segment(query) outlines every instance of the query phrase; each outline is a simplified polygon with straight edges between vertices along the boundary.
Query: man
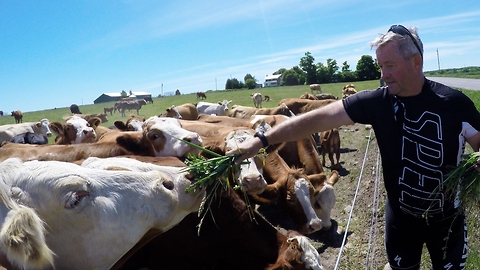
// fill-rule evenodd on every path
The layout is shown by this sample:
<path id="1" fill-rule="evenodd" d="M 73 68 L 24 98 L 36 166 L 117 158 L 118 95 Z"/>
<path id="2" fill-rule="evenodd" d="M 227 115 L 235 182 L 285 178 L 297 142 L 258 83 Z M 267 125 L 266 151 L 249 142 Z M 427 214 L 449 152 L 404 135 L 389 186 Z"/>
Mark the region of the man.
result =
<path id="1" fill-rule="evenodd" d="M 465 265 L 467 248 L 465 217 L 453 200 L 438 191 L 438 187 L 450 167 L 459 164 L 466 141 L 478 152 L 480 141 L 480 114 L 476 109 L 472 101 L 462 93 L 446 86 L 426 79 L 423 73 L 423 46 L 415 28 L 408 29 L 400 25 L 393 25 L 386 33 L 381 35 L 372 42 L 371 46 L 376 48 L 377 59 L 385 85 L 373 91 L 362 91 L 345 99 L 293 118 L 275 127 L 264 134 L 257 134 L 256 138 L 245 141 L 227 154 L 235 154 L 242 153 L 241 160 L 256 154 L 261 147 L 286 141 L 293 141 L 317 132 L 355 123 L 371 124 L 375 132 L 381 154 L 385 187 L 387 191 L 385 237 L 386 249 L 389 263 L 384 269 L 419 269 L 423 245 L 427 245 L 434 269 L 463 269 Z"/>

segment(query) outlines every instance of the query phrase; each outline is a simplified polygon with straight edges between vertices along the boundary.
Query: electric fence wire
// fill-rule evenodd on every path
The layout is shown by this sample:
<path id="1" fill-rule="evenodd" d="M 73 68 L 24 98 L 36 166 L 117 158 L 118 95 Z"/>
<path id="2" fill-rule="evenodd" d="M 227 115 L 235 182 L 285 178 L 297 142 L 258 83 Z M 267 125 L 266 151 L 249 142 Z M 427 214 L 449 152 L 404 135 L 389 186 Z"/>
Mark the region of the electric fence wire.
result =
<path id="1" fill-rule="evenodd" d="M 360 172 L 354 197 L 352 203 L 344 235 L 339 253 L 336 262 L 334 269 L 335 270 L 337 270 L 339 266 L 340 260 L 345 246 L 346 238 L 348 234 L 349 225 L 350 225 L 354 208 L 355 204 L 358 194 L 361 181 L 362 178 L 365 165 L 367 154 L 369 150 L 369 146 L 371 141 L 372 129 L 371 129 L 369 134 L 367 138 L 368 140 L 366 147 L 365 153 Z"/>
<path id="2" fill-rule="evenodd" d="M 381 179 L 380 170 L 380 153 L 377 147 L 377 154 L 375 172 L 374 188 L 373 192 L 372 213 L 370 225 L 370 230 L 369 234 L 368 245 L 366 253 L 365 265 L 365 269 L 375 269 L 375 263 L 374 265 L 375 259 L 375 241 L 377 237 L 378 227 L 378 211 L 379 201 L 380 193 L 379 195 L 380 183 L 380 177 Z"/>

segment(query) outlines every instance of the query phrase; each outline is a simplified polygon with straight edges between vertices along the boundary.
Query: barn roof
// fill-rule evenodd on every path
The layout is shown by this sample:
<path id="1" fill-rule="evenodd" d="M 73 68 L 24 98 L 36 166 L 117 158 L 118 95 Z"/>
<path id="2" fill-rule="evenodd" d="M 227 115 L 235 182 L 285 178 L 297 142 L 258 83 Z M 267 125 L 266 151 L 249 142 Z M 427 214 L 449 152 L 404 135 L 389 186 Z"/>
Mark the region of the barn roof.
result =
<path id="1" fill-rule="evenodd" d="M 121 92 L 114 92 L 110 93 L 103 93 L 104 95 L 112 97 L 121 97 Z M 145 92 L 133 92 L 132 90 L 132 94 L 136 96 L 142 96 L 151 95 L 151 93 Z"/>
<path id="2" fill-rule="evenodd" d="M 267 80 L 268 79 L 277 79 L 281 77 L 283 75 L 281 74 L 277 74 L 275 75 L 266 75 L 265 79 Z"/>

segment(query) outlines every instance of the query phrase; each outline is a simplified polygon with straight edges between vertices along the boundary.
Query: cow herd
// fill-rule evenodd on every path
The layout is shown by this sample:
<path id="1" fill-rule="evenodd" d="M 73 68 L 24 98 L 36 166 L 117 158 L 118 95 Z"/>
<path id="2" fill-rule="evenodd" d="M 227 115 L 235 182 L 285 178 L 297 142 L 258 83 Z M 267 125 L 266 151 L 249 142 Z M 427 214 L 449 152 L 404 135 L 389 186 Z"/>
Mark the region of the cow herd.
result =
<path id="1" fill-rule="evenodd" d="M 216 181 L 228 183 L 225 188 L 215 189 L 211 186 L 190 192 L 185 190 L 196 181 L 185 162 L 193 156 L 201 156 L 205 159 L 213 158 L 211 152 L 223 155 L 238 143 L 253 137 L 256 131 L 264 131 L 295 116 L 336 101 L 335 97 L 321 100 L 313 95 L 281 100 L 275 108 L 262 108 L 263 98 L 259 92 L 252 95 L 254 107 L 232 105 L 232 99 L 211 103 L 203 101 L 168 107 L 164 113 L 146 118 L 138 116 L 138 109 L 147 103 L 126 100 L 115 104 L 112 110 L 137 112 L 124 121 L 116 121 L 109 129 L 100 124 L 107 122 L 107 109 L 100 115 L 84 115 L 72 105 L 75 113 L 60 122 L 41 121 L 0 126 L 0 267 L 11 269 L 323 269 L 319 254 L 306 236 L 317 231 L 330 229 L 331 223 L 330 215 L 335 203 L 334 186 L 338 180 L 340 142 L 337 129 L 297 141 L 268 146 L 262 153 L 248 160 L 238 168 L 231 168 L 227 177 Z M 283 231 L 271 225 L 265 217 L 254 209 L 261 205 L 277 205 L 295 225 L 295 229 Z M 198 215 L 200 204 L 205 204 L 206 198 L 210 198 L 206 215 Z M 329 155 L 331 172 L 324 173 L 325 155 Z M 55 135 L 53 143 L 41 140 Z"/>

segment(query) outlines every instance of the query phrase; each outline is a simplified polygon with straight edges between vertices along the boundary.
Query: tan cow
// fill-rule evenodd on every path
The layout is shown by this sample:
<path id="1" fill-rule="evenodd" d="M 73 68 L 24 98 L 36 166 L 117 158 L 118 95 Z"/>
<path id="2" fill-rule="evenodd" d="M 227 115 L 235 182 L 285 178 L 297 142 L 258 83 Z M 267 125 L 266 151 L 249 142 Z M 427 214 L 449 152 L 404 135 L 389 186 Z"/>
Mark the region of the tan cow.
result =
<path id="1" fill-rule="evenodd" d="M 342 92 L 342 98 L 344 99 L 351 95 L 355 94 L 357 92 L 354 85 L 352 84 L 348 84 L 344 86 Z"/>
<path id="2" fill-rule="evenodd" d="M 162 115 L 163 116 L 176 118 L 180 118 L 184 120 L 196 120 L 198 116 L 198 113 L 196 108 L 194 104 L 190 103 L 186 103 L 177 106 L 173 105 L 166 109 L 166 114 Z"/>
<path id="3" fill-rule="evenodd" d="M 314 92 L 318 93 L 322 93 L 322 92 L 320 84 L 310 84 L 310 89 L 312 94 L 316 93 Z"/>

